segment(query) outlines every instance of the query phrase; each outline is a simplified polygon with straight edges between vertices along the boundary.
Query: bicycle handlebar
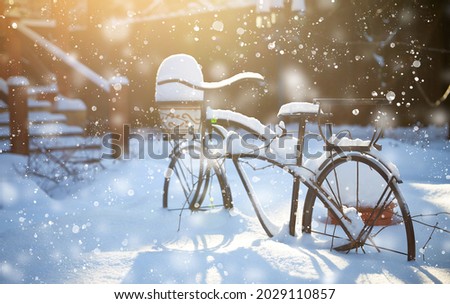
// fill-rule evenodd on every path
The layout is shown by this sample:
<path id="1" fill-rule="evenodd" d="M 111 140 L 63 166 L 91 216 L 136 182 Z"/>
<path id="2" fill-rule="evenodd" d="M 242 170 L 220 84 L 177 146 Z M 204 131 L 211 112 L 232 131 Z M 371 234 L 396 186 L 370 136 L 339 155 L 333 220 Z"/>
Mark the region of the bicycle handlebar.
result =
<path id="1" fill-rule="evenodd" d="M 388 99 L 384 98 L 316 98 L 313 100 L 315 104 L 319 104 L 321 106 L 330 106 L 334 105 L 351 106 L 368 105 L 366 106 L 388 105 L 392 104 Z"/>
<path id="2" fill-rule="evenodd" d="M 251 79 L 263 81 L 264 77 L 261 74 L 252 72 L 244 72 L 235 75 L 227 79 L 216 82 L 205 82 L 203 81 L 199 83 L 195 84 L 187 80 L 180 78 L 171 78 L 166 80 L 158 81 L 156 85 L 161 85 L 169 83 L 180 83 L 187 86 L 195 89 L 206 90 L 210 90 L 219 89 L 230 85 L 234 83 L 242 80 Z"/>

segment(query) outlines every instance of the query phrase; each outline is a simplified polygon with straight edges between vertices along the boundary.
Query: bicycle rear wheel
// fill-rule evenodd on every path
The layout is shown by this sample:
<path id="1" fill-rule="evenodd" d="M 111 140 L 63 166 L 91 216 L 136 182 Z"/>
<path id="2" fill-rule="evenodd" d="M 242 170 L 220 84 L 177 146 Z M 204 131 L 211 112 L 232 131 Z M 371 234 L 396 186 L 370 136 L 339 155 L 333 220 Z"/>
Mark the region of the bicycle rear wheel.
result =
<path id="1" fill-rule="evenodd" d="M 202 153 L 200 144 L 197 142 L 190 142 L 192 143 L 182 144 L 174 149 L 169 165 L 165 173 L 165 177 L 163 189 L 163 207 L 172 210 L 180 210 L 189 209 L 193 211 L 203 208 L 209 208 L 222 206 L 228 209 L 232 207 L 232 195 L 227 180 L 223 163 L 224 159 L 207 159 Z M 205 200 L 209 201 L 208 206 L 202 206 Z"/>
<path id="2" fill-rule="evenodd" d="M 317 189 L 309 189 L 305 199 L 302 221 L 302 232 L 314 234 L 317 239 L 328 243 L 329 247 L 336 250 L 348 252 L 353 251 L 360 251 L 365 253 L 371 251 L 396 253 L 406 255 L 408 260 L 415 260 L 415 240 L 413 226 L 407 205 L 399 189 L 396 178 L 378 161 L 371 156 L 358 153 L 351 153 L 336 157 L 331 161 L 318 173 L 315 185 L 337 204 L 342 213 L 341 217 L 353 219 L 352 225 L 357 227 L 352 227 L 352 233 L 355 239 L 352 244 L 341 226 L 340 221 L 333 216 L 326 205 L 321 202 L 317 194 Z"/>

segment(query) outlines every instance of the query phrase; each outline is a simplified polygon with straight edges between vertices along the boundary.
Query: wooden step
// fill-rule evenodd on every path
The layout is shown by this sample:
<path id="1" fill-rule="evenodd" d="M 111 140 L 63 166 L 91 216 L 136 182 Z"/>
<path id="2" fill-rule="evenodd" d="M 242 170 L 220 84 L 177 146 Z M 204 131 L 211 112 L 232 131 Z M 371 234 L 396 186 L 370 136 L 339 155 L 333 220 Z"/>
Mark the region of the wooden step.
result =
<path id="1" fill-rule="evenodd" d="M 58 159 L 66 165 L 70 163 L 73 164 L 86 164 L 99 163 L 102 159 L 102 151 L 98 149 L 89 149 L 91 150 L 85 149 L 82 150 L 78 149 L 67 149 L 63 150 L 52 150 L 45 153 L 41 151 L 30 150 L 30 156 L 34 157 L 38 155 L 42 155 L 46 158 L 44 160 L 49 158 L 48 156 L 52 155 L 50 158 L 55 160 Z"/>
<path id="2" fill-rule="evenodd" d="M 67 119 L 68 124 L 81 126 L 83 127 L 87 125 L 87 108 L 84 102 L 80 99 L 69 98 L 61 95 L 58 95 L 55 99 L 54 110 L 56 113 L 60 113 L 65 115 Z"/>
<path id="3" fill-rule="evenodd" d="M 95 154 L 96 153 L 101 155 L 99 151 L 102 150 L 101 139 L 97 137 L 68 136 L 66 137 L 42 138 L 32 138 L 30 141 L 30 153 L 40 153 L 62 151 L 92 151 L 96 150 Z M 0 140 L 0 153 L 6 153 L 10 151 L 10 143 L 9 139 Z"/>
<path id="4" fill-rule="evenodd" d="M 41 138 L 40 139 L 36 138 L 32 139 L 30 143 L 30 148 L 33 150 L 37 150 L 41 149 L 48 150 L 69 150 L 86 149 L 90 150 L 97 149 L 101 149 L 101 139 L 97 137 L 70 136 L 70 137 Z"/>
<path id="5" fill-rule="evenodd" d="M 48 101 L 40 101 L 35 99 L 29 98 L 28 101 L 28 108 L 29 112 L 35 112 L 33 111 L 42 112 L 51 112 L 52 110 L 52 103 Z M 5 101 L 1 100 L 0 103 L 0 113 L 4 113 L 9 112 L 8 104 Z"/>
<path id="6" fill-rule="evenodd" d="M 30 86 L 28 89 L 28 93 L 29 97 L 30 97 L 37 100 L 43 100 L 53 102 L 59 94 L 57 85 L 55 84 L 49 84 L 51 85 L 41 86 Z"/>
<path id="7" fill-rule="evenodd" d="M 5 101 L 0 99 L 0 113 L 4 113 L 8 112 L 8 106 Z"/>
<path id="8" fill-rule="evenodd" d="M 53 84 L 45 85 L 33 85 L 29 86 L 27 91 L 30 98 L 32 98 L 38 100 L 42 100 L 53 101 L 54 99 L 58 94 L 58 88 L 56 83 L 51 83 Z M 0 79 L 0 94 L 7 97 L 9 89 L 8 86 L 7 81 L 1 78 Z"/>
<path id="9" fill-rule="evenodd" d="M 67 120 L 65 116 L 66 115 L 46 112 L 29 112 L 29 123 L 34 125 L 45 124 L 64 124 Z M 0 113 L 0 126 L 9 126 L 9 118 L 10 116 L 8 112 L 4 113 Z"/>
<path id="10" fill-rule="evenodd" d="M 34 112 L 32 111 L 39 112 L 51 112 L 52 110 L 52 103 L 48 101 L 37 100 L 32 98 L 29 98 L 28 101 L 29 112 Z"/>
<path id="11" fill-rule="evenodd" d="M 8 89 L 9 91 L 8 86 L 6 80 L 4 80 L 4 79 L 0 77 L 0 97 L 1 99 L 5 98 L 6 100 L 6 96 L 8 95 Z"/>
<path id="12" fill-rule="evenodd" d="M 97 149 L 95 150 L 60 150 L 43 153 L 39 151 L 35 152 L 31 151 L 30 156 L 30 161 L 38 164 L 44 162 L 53 162 L 57 165 L 58 163 L 62 166 L 69 168 L 73 168 L 75 166 L 84 165 L 79 169 L 87 169 L 83 166 L 91 164 L 97 164 L 101 162 L 102 158 L 102 151 Z"/>
<path id="13" fill-rule="evenodd" d="M 76 125 L 82 127 L 87 126 L 87 108 L 85 104 L 82 100 L 70 98 L 59 95 L 55 97 L 55 101 L 39 100 L 32 98 L 28 99 L 29 112 L 47 112 L 58 113 L 66 116 L 66 123 L 70 125 Z M 0 100 L 0 113 L 9 113 L 8 105 L 4 100 Z"/>
<path id="14" fill-rule="evenodd" d="M 71 126 L 64 124 L 45 124 L 41 125 L 31 125 L 29 128 L 29 134 L 30 138 L 38 138 L 36 137 L 43 138 L 59 137 L 76 136 L 83 136 L 84 132 L 83 128 L 76 126 Z M 9 126 L 0 126 L 0 140 L 4 140 L 9 139 L 10 133 Z"/>

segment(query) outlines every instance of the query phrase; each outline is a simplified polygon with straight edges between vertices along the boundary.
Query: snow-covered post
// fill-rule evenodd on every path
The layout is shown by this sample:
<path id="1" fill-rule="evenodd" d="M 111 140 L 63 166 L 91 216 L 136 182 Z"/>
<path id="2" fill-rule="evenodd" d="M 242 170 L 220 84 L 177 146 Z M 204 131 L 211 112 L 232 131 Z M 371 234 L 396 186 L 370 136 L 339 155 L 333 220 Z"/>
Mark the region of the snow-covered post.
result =
<path id="1" fill-rule="evenodd" d="M 56 40 L 56 45 L 64 51 L 66 52 L 70 52 L 70 41 L 69 24 L 68 24 L 70 8 L 66 0 L 61 0 L 57 1 L 52 1 L 52 13 L 53 17 L 56 22 L 56 26 L 54 32 Z M 65 96 L 69 96 L 70 94 L 69 90 L 70 86 L 70 74 L 68 69 L 60 60 L 56 60 L 53 65 L 53 71 L 55 74 L 57 79 L 58 87 L 60 93 Z"/>
<path id="2" fill-rule="evenodd" d="M 27 78 L 20 76 L 14 76 L 9 78 L 7 82 L 8 86 L 8 104 L 10 119 L 9 117 L 11 153 L 29 155 L 29 143 L 28 120 L 28 106 L 27 102 L 28 98 L 28 90 L 29 82 Z"/>
<path id="3" fill-rule="evenodd" d="M 129 104 L 128 100 L 129 90 L 129 81 L 126 77 L 120 76 L 115 76 L 110 79 L 110 94 L 109 117 L 109 126 L 111 131 L 118 133 L 122 135 L 123 128 L 126 123 L 129 123 Z"/>
<path id="4" fill-rule="evenodd" d="M 6 19 L 4 15 L 5 13 L 5 3 L 4 1 L 0 1 L 0 34 L 1 32 L 0 37 L 1 36 L 5 35 L 2 33 L 6 33 L 7 29 Z M 8 61 L 3 54 L 0 54 L 0 66 L 6 66 L 6 62 Z M 0 68 L 0 78 L 2 78 L 6 79 L 7 77 L 6 73 L 6 69 L 2 68 L 1 70 Z"/>
<path id="5" fill-rule="evenodd" d="M 6 28 L 6 54 L 8 55 L 9 59 L 7 71 L 7 76 L 16 76 L 23 75 L 24 73 L 22 65 L 22 44 L 18 30 L 18 19 L 14 16 L 8 16 L 5 18 Z"/>

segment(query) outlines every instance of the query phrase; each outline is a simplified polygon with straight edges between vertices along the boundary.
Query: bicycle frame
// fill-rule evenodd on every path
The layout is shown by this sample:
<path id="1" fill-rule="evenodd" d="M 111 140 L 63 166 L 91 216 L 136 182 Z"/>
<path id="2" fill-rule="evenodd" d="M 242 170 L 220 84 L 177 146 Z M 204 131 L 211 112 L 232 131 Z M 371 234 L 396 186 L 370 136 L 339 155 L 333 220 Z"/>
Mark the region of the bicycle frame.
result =
<path id="1" fill-rule="evenodd" d="M 363 245 L 374 246 L 379 252 L 380 248 L 373 240 L 385 227 L 371 235 L 376 220 L 384 215 L 385 210 L 393 202 L 399 207 L 392 216 L 401 217 L 405 223 L 407 252 L 397 251 L 408 256 L 408 260 L 414 259 L 415 255 L 414 233 L 408 208 L 397 186 L 400 180 L 396 171 L 372 152 L 382 148 L 377 143 L 383 133 L 382 129 L 376 129 L 370 141 L 353 140 L 349 131 L 333 134 L 333 124 L 322 120 L 331 116 L 327 108 L 335 104 L 344 102 L 348 105 L 370 105 L 375 106 L 389 104 L 386 99 L 316 99 L 313 103 L 290 103 L 281 108 L 279 114 L 283 119 L 289 119 L 297 124 L 299 131 L 289 147 L 294 153 L 294 162 L 289 162 L 280 149 L 271 143 L 281 141 L 287 134 L 283 124 L 272 129 L 263 125 L 259 120 L 233 111 L 207 108 L 201 100 L 191 98 L 192 94 L 202 97 L 204 90 L 216 89 L 244 79 L 263 80 L 262 76 L 255 73 L 242 73 L 217 83 L 206 83 L 194 59 L 185 55 L 175 55 L 164 62 L 187 63 L 196 73 L 193 83 L 183 75 L 171 76 L 172 71 L 183 74 L 187 69 L 167 69 L 167 64 L 158 70 L 157 97 L 165 109 L 172 102 L 180 102 L 182 107 L 187 103 L 200 105 L 200 122 L 197 135 L 190 127 L 187 132 L 191 138 L 186 146 L 182 143 L 174 147 L 169 168 L 176 169 L 178 162 L 182 157 L 181 150 L 186 147 L 197 151 L 199 155 L 189 160 L 200 161 L 195 171 L 186 172 L 197 180 L 191 183 L 187 192 L 184 188 L 183 209 L 187 202 L 192 211 L 199 210 L 204 198 L 214 170 L 219 180 L 225 208 L 232 208 L 231 194 L 225 176 L 225 170 L 220 168 L 224 164 L 216 159 L 231 159 L 261 224 L 267 235 L 274 236 L 278 231 L 266 214 L 241 163 L 242 158 L 253 158 L 263 160 L 272 166 L 281 168 L 292 175 L 293 182 L 290 207 L 289 234 L 294 236 L 299 200 L 299 189 L 302 184 L 308 188 L 303 211 L 303 218 L 310 226 L 315 199 L 319 200 L 328 212 L 328 217 L 333 219 L 335 227 L 341 227 L 347 243 L 333 249 L 347 251 L 360 248 L 364 251 Z M 344 201 L 333 193 L 333 189 L 326 189 L 327 177 L 332 171 L 338 184 L 337 169 L 348 161 L 359 169 L 360 164 L 365 165 L 364 169 L 376 171 L 378 175 L 370 178 L 375 179 L 382 178 L 384 190 L 373 199 L 370 195 L 361 201 L 376 203 L 366 223 L 358 214 L 358 210 L 352 207 L 352 202 L 348 198 Z M 325 155 L 314 170 L 306 166 L 303 160 L 306 123 L 311 120 L 317 120 L 319 133 L 315 135 L 323 140 Z M 229 124 L 264 143 L 259 145 L 243 146 L 241 134 L 226 126 Z M 214 149 L 208 143 L 218 137 L 223 146 L 221 153 L 211 153 Z M 170 177 L 165 180 L 163 205 L 167 208 Z M 179 96 L 172 94 L 174 86 L 185 93 Z M 356 185 L 356 207 L 359 202 L 358 193 L 359 173 Z M 234 138 L 239 140 L 237 148 L 232 146 Z M 302 227 L 305 232 L 311 232 L 311 227 Z M 176 172 L 178 179 L 186 179 Z M 273 153 L 271 158 L 267 153 L 270 149 Z M 388 250 L 395 252 L 394 248 Z"/>
<path id="2" fill-rule="evenodd" d="M 261 223 L 267 222 L 261 219 L 265 217 L 264 212 L 258 208 L 260 204 L 251 183 L 241 165 L 238 161 L 239 158 L 257 158 L 265 161 L 273 165 L 284 169 L 288 168 L 288 172 L 293 176 L 289 232 L 293 237 L 295 234 L 295 223 L 297 211 L 299 203 L 299 191 L 301 184 L 316 192 L 318 196 L 330 212 L 338 221 L 350 241 L 351 246 L 355 247 L 365 242 L 370 233 L 358 234 L 355 239 L 355 234 L 352 230 L 349 220 L 342 212 L 336 202 L 325 193 L 323 189 L 315 183 L 316 175 L 303 166 L 303 152 L 306 122 L 314 116 L 317 117 L 321 115 L 304 114 L 306 115 L 298 115 L 294 118 L 298 124 L 298 136 L 296 142 L 296 148 L 297 154 L 295 165 L 289 164 L 265 157 L 260 152 L 256 155 L 251 154 L 235 153 L 231 150 L 224 157 L 232 160 L 242 183 Z M 220 133 L 225 138 L 224 142 L 227 142 L 226 128 L 221 126 L 221 122 L 231 122 L 258 137 L 267 140 L 280 137 L 281 136 L 254 118 L 246 116 L 240 113 L 224 110 L 215 110 L 208 108 L 204 111 L 205 115 L 204 121 L 210 133 L 214 129 Z M 329 153 L 328 157 L 324 159 L 319 168 L 323 167 L 337 157 L 344 153 L 349 157 L 363 153 L 374 163 L 374 167 L 383 169 L 383 173 L 397 179 L 397 175 L 390 170 L 383 162 L 369 153 L 370 148 L 364 150 L 357 147 L 355 152 L 350 149 L 340 149 L 323 136 L 325 135 L 320 131 L 321 137 L 324 138 L 326 149 Z M 374 146 L 379 138 L 382 131 L 378 132 L 380 133 L 375 134 L 370 142 L 370 146 Z M 273 236 L 274 232 L 271 228 L 263 224 L 263 228 L 269 236 Z M 203 138 L 207 138 L 209 134 L 204 134 Z M 319 122 L 319 130 L 321 130 L 320 121 Z M 363 101 L 368 103 L 368 99 Z"/>

